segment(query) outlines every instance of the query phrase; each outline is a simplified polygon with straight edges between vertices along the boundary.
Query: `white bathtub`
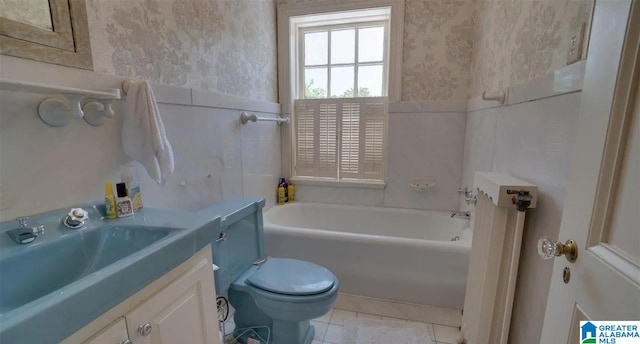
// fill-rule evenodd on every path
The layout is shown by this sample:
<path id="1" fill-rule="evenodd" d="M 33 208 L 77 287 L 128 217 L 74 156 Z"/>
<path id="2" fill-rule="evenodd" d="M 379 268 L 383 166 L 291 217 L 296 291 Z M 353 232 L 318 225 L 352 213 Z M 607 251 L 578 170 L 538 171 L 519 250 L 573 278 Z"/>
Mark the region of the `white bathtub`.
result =
<path id="1" fill-rule="evenodd" d="M 450 218 L 448 213 L 437 211 L 424 211 L 378 207 L 369 207 L 308 203 L 293 203 L 274 207 L 264 213 L 264 223 L 267 253 L 272 256 L 297 258 L 317 263 L 330 269 L 340 280 L 342 292 L 391 300 L 457 309 L 461 309 L 464 302 L 465 285 L 471 241 L 471 231 L 466 220 Z M 459 237 L 457 241 L 450 240 Z"/>

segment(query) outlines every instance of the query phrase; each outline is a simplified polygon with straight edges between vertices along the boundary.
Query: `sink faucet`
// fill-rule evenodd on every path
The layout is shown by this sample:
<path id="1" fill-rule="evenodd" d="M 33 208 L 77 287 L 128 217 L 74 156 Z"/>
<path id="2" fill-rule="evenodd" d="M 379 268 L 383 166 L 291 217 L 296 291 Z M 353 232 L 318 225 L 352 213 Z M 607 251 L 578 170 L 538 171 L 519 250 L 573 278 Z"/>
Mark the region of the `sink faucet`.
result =
<path id="1" fill-rule="evenodd" d="M 452 218 L 458 218 L 463 219 L 470 220 L 471 214 L 471 212 L 469 211 L 451 211 L 450 216 Z"/>
<path id="2" fill-rule="evenodd" d="M 15 242 L 19 244 L 27 244 L 33 242 L 38 236 L 43 234 L 45 230 L 45 226 L 40 224 L 30 227 L 27 224 L 29 217 L 21 217 L 16 220 L 19 224 L 19 227 L 7 231 L 7 233 L 11 238 Z"/>

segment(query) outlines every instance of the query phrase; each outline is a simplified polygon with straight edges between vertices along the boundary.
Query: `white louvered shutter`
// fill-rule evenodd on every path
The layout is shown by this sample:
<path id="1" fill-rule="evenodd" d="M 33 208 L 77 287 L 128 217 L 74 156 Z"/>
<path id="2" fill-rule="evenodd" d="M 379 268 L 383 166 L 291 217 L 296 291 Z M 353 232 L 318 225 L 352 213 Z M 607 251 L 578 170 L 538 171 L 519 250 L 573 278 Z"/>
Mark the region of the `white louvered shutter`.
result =
<path id="1" fill-rule="evenodd" d="M 360 178 L 360 104 L 354 102 L 342 103 L 341 120 L 341 145 L 340 178 Z"/>
<path id="2" fill-rule="evenodd" d="M 384 96 L 374 98 L 328 99 L 303 99 L 295 101 L 295 175 L 303 177 L 316 177 L 338 179 L 351 179 L 384 180 L 386 131 L 387 119 L 387 100 Z"/>
<path id="3" fill-rule="evenodd" d="M 315 118 L 314 104 L 310 104 L 301 102 L 296 102 L 295 110 L 296 140 L 296 146 L 295 153 L 296 155 L 295 168 L 297 176 L 314 176 L 315 170 L 316 155 L 315 154 L 316 150 L 315 129 Z"/>
<path id="4" fill-rule="evenodd" d="M 364 131 L 362 136 L 364 143 L 364 150 L 362 156 L 362 172 L 361 179 L 367 179 L 380 180 L 384 179 L 385 150 L 386 120 L 387 107 L 386 102 L 370 102 L 365 104 L 364 116 L 362 116 Z"/>

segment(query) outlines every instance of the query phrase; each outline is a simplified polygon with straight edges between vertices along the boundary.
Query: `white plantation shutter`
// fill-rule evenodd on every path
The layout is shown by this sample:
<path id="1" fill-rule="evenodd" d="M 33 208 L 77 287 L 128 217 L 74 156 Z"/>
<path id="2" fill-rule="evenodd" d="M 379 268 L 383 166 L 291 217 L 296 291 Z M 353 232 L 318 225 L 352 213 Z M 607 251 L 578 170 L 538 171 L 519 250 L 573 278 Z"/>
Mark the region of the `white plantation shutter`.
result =
<path id="1" fill-rule="evenodd" d="M 326 103 L 321 103 L 319 106 L 319 114 L 317 117 L 318 129 L 318 149 L 317 170 L 315 176 L 322 177 L 337 178 L 337 169 L 338 165 L 337 156 L 337 144 L 336 140 L 337 134 L 337 119 L 336 104 Z"/>
<path id="2" fill-rule="evenodd" d="M 366 98 L 334 99 L 301 99 L 295 101 L 295 165 L 294 172 L 295 176 L 340 179 L 384 180 L 386 131 L 387 117 L 387 101 L 386 97 Z"/>
<path id="3" fill-rule="evenodd" d="M 360 104 L 358 103 L 349 102 L 342 104 L 341 135 L 340 134 L 341 144 L 341 149 L 340 176 L 343 178 L 359 178 L 360 166 Z"/>
<path id="4" fill-rule="evenodd" d="M 295 109 L 296 117 L 296 150 L 296 173 L 300 176 L 314 176 L 315 172 L 315 164 L 316 160 L 315 149 L 316 144 L 315 137 L 315 126 L 314 119 L 315 115 L 314 108 L 314 104 L 296 103 Z"/>
<path id="5" fill-rule="evenodd" d="M 364 133 L 364 151 L 362 155 L 362 179 L 383 179 L 384 177 L 385 136 L 386 116 L 387 111 L 385 102 L 373 102 L 365 104 L 363 121 Z"/>

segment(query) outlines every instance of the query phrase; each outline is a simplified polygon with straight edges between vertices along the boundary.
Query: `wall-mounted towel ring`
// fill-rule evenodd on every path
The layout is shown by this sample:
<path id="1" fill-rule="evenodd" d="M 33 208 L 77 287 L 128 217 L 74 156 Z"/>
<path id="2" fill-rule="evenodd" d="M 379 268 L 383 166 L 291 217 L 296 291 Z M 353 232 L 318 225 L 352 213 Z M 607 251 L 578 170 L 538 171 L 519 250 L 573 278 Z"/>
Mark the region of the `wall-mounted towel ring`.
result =
<path id="1" fill-rule="evenodd" d="M 482 99 L 486 101 L 497 101 L 502 105 L 504 105 L 506 101 L 506 95 L 505 91 L 501 91 L 494 93 L 488 93 L 484 90 L 482 94 Z"/>

